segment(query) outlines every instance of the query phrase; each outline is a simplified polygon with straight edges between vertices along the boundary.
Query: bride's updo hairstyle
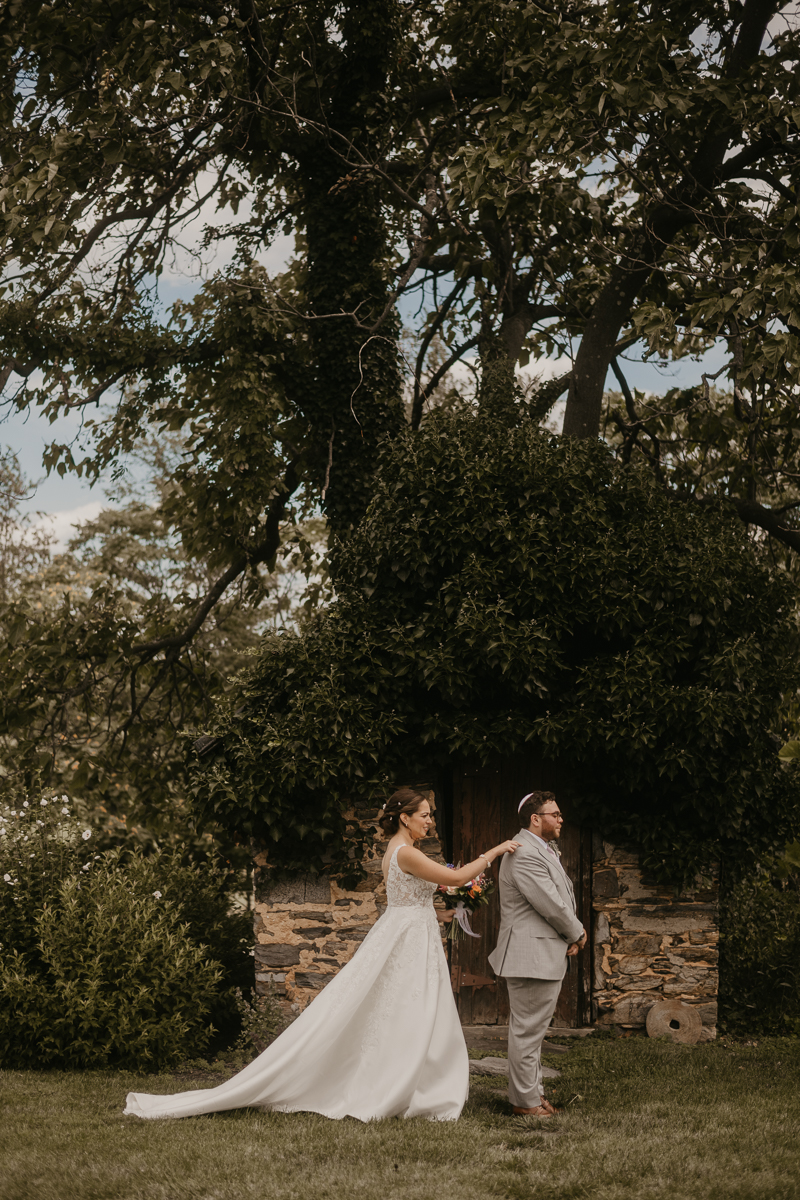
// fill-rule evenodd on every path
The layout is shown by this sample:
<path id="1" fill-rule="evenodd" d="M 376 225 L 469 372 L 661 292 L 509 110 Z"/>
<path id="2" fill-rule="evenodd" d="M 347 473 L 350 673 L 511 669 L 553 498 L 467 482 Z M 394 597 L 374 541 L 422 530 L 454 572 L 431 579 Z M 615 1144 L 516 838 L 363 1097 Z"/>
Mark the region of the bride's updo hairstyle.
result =
<path id="1" fill-rule="evenodd" d="M 401 787 L 389 798 L 380 813 L 378 821 L 388 839 L 398 832 L 400 825 L 400 814 L 413 815 L 427 798 L 416 790 L 410 787 Z"/>

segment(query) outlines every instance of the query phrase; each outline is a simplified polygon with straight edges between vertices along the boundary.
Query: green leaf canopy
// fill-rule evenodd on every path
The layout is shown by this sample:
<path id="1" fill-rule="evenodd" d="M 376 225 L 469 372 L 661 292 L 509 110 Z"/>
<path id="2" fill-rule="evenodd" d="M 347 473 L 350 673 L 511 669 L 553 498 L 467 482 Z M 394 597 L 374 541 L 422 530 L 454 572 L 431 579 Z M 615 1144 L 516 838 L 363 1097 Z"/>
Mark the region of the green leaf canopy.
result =
<path id="1" fill-rule="evenodd" d="M 571 764 L 580 779 L 586 813 L 595 825 L 639 843 L 647 865 L 664 876 L 687 877 L 719 854 L 770 844 L 791 821 L 795 778 L 780 769 L 771 734 L 784 691 L 796 685 L 791 587 L 784 577 L 770 572 L 740 527 L 716 512 L 672 502 L 643 471 L 618 465 L 600 444 L 552 437 L 526 422 L 513 428 L 483 416 L 439 412 L 416 434 L 404 433 L 386 445 L 378 467 L 375 497 L 357 531 L 335 554 L 336 601 L 302 634 L 267 637 L 217 724 L 217 752 L 195 774 L 196 804 L 203 815 L 267 841 L 273 866 L 289 870 L 351 870 L 361 834 L 344 815 L 349 803 L 412 771 L 444 764 L 451 756 L 503 754 L 534 746 Z"/>

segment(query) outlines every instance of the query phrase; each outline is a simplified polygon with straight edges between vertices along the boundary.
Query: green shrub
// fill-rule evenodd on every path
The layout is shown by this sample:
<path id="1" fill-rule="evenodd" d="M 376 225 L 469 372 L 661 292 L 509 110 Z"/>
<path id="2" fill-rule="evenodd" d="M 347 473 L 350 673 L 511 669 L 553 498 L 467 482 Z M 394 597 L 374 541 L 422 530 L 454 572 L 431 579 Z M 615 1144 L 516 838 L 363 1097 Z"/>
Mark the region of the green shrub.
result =
<path id="1" fill-rule="evenodd" d="M 203 949 L 193 944 L 175 909 L 155 897 L 140 894 L 114 863 L 102 863 L 90 877 L 66 879 L 55 897 L 32 917 L 37 939 L 37 961 L 30 963 L 18 951 L 4 952 L 0 964 L 0 1060 L 6 1066 L 100 1067 L 112 1064 L 135 1069 L 165 1066 L 206 1048 L 212 1031 L 209 1016 L 223 972 Z"/>
<path id="2" fill-rule="evenodd" d="M 173 907 L 180 922 L 185 925 L 187 937 L 192 944 L 206 948 L 209 957 L 220 966 L 222 974 L 210 1009 L 210 1019 L 216 1030 L 210 1052 L 232 1044 L 241 1029 L 241 1016 L 235 993 L 253 988 L 254 974 L 252 913 L 239 909 L 232 910 L 231 876 L 223 863 L 209 859 L 203 864 L 183 861 L 181 846 L 164 849 L 146 856 L 138 852 L 122 860 L 128 876 L 142 894 L 162 893 L 162 903 Z"/>
<path id="3" fill-rule="evenodd" d="M 28 956 L 36 954 L 37 939 L 31 918 L 32 913 L 53 897 L 66 879 L 89 871 L 93 863 L 100 860 L 91 849 L 91 831 L 83 826 L 73 814 L 67 796 L 50 796 L 31 801 L 25 798 L 17 798 L 5 806 L 0 816 L 0 940 L 5 949 L 11 948 Z"/>
<path id="4" fill-rule="evenodd" d="M 733 883 L 723 890 L 720 970 L 721 1024 L 726 1031 L 739 1034 L 800 1034 L 800 874 L 782 878 L 771 870 L 759 869 L 756 873 Z"/>
<path id="5" fill-rule="evenodd" d="M 289 1024 L 291 1019 L 281 1006 L 271 984 L 269 993 L 258 995 L 251 993 L 251 998 L 247 1000 L 240 990 L 236 989 L 236 1004 L 241 1020 L 241 1032 L 233 1050 L 247 1061 L 264 1051 L 283 1031 Z"/>
<path id="6" fill-rule="evenodd" d="M 249 917 L 244 913 L 230 913 L 229 877 L 222 866 L 212 862 L 201 868 L 181 862 L 179 851 L 124 855 L 118 851 L 97 855 L 90 849 L 91 835 L 72 815 L 66 796 L 8 804 L 0 818 L 0 1059 L 2 1066 L 42 1066 L 97 1067 L 112 1064 L 137 1069 L 159 1068 L 205 1052 L 221 1024 L 229 1043 L 241 1028 L 235 989 L 253 983 Z"/>

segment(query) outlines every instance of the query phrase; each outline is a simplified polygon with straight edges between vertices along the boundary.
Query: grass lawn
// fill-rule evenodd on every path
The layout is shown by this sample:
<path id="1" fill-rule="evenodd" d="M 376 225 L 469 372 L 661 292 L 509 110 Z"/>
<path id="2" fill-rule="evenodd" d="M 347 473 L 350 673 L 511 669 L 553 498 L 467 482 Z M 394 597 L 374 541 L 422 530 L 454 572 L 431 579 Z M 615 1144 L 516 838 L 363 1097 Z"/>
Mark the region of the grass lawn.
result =
<path id="1" fill-rule="evenodd" d="M 336 1122 L 312 1115 L 243 1111 L 178 1121 L 148 1122 L 120 1115 L 127 1090 L 170 1092 L 204 1085 L 197 1076 L 136 1076 L 120 1072 L 0 1072 L 0 1200 L 385 1200 L 457 1200 L 477 1196 L 532 1200 L 791 1200 L 800 1199 L 800 1039 L 774 1039 L 746 1045 L 725 1042 L 688 1048 L 644 1039 L 586 1038 L 553 1061 L 563 1073 L 552 1094 L 566 1111 L 550 1124 L 511 1116 L 501 1079 L 473 1076 L 469 1103 L 459 1123 L 390 1120 L 367 1125 L 351 1120 Z"/>

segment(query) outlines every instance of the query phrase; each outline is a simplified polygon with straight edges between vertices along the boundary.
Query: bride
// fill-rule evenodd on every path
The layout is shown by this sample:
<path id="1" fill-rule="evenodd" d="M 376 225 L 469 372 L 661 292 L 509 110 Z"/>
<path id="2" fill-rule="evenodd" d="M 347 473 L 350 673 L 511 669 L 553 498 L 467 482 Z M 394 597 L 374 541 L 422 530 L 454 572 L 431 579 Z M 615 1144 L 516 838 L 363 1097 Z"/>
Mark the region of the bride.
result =
<path id="1" fill-rule="evenodd" d="M 214 1088 L 169 1095 L 128 1094 L 125 1113 L 145 1118 L 193 1116 L 249 1106 L 287 1112 L 308 1111 L 334 1118 L 350 1116 L 364 1121 L 394 1116 L 457 1120 L 468 1094 L 468 1056 L 452 992 L 432 897 L 438 884 L 462 886 L 504 853 L 514 851 L 520 843 L 506 840 L 455 871 L 432 861 L 414 845 L 427 834 L 432 822 L 428 801 L 412 788 L 402 787 L 385 803 L 379 822 L 390 839 L 383 861 L 388 905 L 355 954 L 307 1008 L 259 1057 L 228 1081 Z"/>

